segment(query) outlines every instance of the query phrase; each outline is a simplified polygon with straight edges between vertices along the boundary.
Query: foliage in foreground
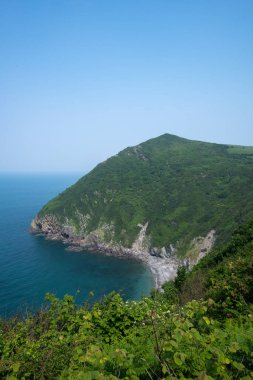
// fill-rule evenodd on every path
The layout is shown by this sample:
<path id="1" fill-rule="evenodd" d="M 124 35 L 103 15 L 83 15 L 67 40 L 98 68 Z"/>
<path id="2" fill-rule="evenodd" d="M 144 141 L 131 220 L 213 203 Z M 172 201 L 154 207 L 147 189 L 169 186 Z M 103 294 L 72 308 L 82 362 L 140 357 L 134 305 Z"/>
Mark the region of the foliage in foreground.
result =
<path id="1" fill-rule="evenodd" d="M 139 302 L 124 302 L 118 294 L 111 294 L 105 298 L 103 302 L 95 305 L 89 310 L 85 307 L 78 309 L 71 296 L 65 296 L 62 301 L 49 294 L 47 299 L 51 303 L 49 309 L 19 322 L 14 320 L 2 324 L 2 334 L 0 372 L 2 376 L 11 379 L 19 378 L 30 379 L 50 379 L 54 378 L 65 379 L 180 379 L 251 379 L 253 375 L 252 357 L 253 331 L 253 311 L 237 319 L 228 319 L 224 324 L 211 317 L 214 304 L 212 300 L 199 302 L 193 301 L 181 308 L 146 298 Z"/>
<path id="2" fill-rule="evenodd" d="M 177 280 L 166 284 L 162 295 L 154 292 L 152 297 L 138 301 L 124 302 L 119 294 L 113 293 L 91 307 L 88 303 L 79 308 L 72 297 L 67 295 L 61 301 L 53 295 L 47 295 L 47 306 L 35 315 L 31 315 L 21 320 L 14 318 L 0 323 L 0 377 L 10 379 L 127 379 L 131 380 L 144 379 L 234 379 L 249 380 L 253 378 L 253 310 L 252 306 L 253 220 L 238 229 L 227 246 L 215 251 L 188 275 L 184 269 L 180 269 Z M 194 284 L 201 287 L 201 299 L 187 302 L 190 298 L 189 288 L 194 290 Z"/>

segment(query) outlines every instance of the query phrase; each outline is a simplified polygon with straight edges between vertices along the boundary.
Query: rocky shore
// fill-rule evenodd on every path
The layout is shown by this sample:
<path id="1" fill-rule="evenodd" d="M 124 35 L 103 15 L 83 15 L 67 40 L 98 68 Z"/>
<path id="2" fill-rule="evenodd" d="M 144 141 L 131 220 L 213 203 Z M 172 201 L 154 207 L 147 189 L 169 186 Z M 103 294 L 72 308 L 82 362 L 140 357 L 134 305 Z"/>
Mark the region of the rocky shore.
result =
<path id="1" fill-rule="evenodd" d="M 83 251 L 98 252 L 109 256 L 110 255 L 117 257 L 125 258 L 129 258 L 144 262 L 149 268 L 153 276 L 154 280 L 154 287 L 159 290 L 161 290 L 162 285 L 167 281 L 174 279 L 176 275 L 179 261 L 176 257 L 166 258 L 151 255 L 149 252 L 142 251 L 138 251 L 120 246 L 109 246 L 100 244 L 92 246 L 90 245 L 68 245 L 66 250 L 71 251 Z M 63 240 L 64 244 L 68 244 L 68 242 Z M 51 237 L 48 238 L 51 239 Z"/>
<path id="2" fill-rule="evenodd" d="M 93 233 L 85 237 L 86 238 L 75 236 L 72 232 L 70 227 L 61 228 L 53 216 L 47 216 L 40 220 L 37 216 L 31 223 L 30 232 L 37 235 L 42 235 L 47 239 L 60 241 L 66 245 L 66 250 L 71 251 L 83 251 L 98 252 L 102 254 L 125 258 L 129 258 L 144 262 L 149 268 L 153 275 L 155 288 L 161 290 L 162 285 L 167 281 L 175 279 L 179 261 L 175 255 L 170 255 L 170 257 L 163 257 L 157 253 L 156 249 L 148 250 L 143 249 L 142 240 L 143 242 L 144 229 L 148 226 L 142 226 L 139 236 L 131 248 L 127 248 L 120 245 L 101 242 Z"/>
<path id="3" fill-rule="evenodd" d="M 148 224 L 143 225 L 139 225 L 140 231 L 136 239 L 131 248 L 127 248 L 115 243 L 106 243 L 95 231 L 87 235 L 80 236 L 76 236 L 71 225 L 66 224 L 62 227 L 54 215 L 47 215 L 42 218 L 36 217 L 31 224 L 31 232 L 35 234 L 42 235 L 47 239 L 61 241 L 67 246 L 65 250 L 74 251 L 83 251 L 98 252 L 107 255 L 111 255 L 124 258 L 130 258 L 144 262 L 149 268 L 153 275 L 155 288 L 161 290 L 164 283 L 175 278 L 178 267 L 183 262 L 176 257 L 176 251 L 172 246 L 166 250 L 165 247 L 159 249 L 150 247 L 147 243 L 147 239 L 146 232 Z M 198 260 L 210 251 L 215 241 L 215 231 L 211 230 L 205 238 L 199 237 L 193 240 L 188 259 L 184 263 L 190 268 L 198 262 Z"/>

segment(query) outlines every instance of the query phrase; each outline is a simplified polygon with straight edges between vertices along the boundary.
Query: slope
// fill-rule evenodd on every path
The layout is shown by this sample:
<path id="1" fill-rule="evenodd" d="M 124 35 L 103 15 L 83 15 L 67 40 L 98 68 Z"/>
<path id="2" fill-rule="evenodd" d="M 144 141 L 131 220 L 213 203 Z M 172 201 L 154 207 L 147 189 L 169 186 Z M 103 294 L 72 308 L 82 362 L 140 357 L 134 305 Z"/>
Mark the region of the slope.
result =
<path id="1" fill-rule="evenodd" d="M 226 240 L 238 222 L 241 222 L 253 214 L 253 148 L 215 144 L 189 140 L 166 134 L 133 147 L 129 147 L 102 163 L 71 187 L 46 204 L 38 214 L 32 228 L 47 233 L 56 229 L 52 224 L 57 224 L 56 231 L 64 237 L 77 236 L 81 238 L 92 236 L 93 241 L 105 242 L 112 246 L 116 244 L 131 248 L 136 240 L 142 226 L 143 234 L 141 244 L 142 249 L 152 251 L 152 247 L 164 248 L 171 254 L 176 247 L 178 256 L 184 256 L 187 251 L 192 253 L 193 243 L 200 236 L 205 237 L 211 230 L 215 230 L 219 242 Z M 42 222 L 49 216 L 51 226 Z"/>

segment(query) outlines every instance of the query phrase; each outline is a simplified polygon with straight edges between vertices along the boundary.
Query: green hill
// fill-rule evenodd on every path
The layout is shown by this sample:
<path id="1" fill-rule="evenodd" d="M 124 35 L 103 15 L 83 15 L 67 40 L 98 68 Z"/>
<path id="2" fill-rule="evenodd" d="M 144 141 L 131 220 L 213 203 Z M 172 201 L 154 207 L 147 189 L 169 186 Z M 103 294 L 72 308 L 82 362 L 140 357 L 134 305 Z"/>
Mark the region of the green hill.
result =
<path id="1" fill-rule="evenodd" d="M 154 247 L 160 249 L 164 247 L 170 253 L 176 247 L 178 255 L 192 254 L 193 242 L 198 240 L 199 236 L 205 237 L 211 230 L 215 230 L 218 242 L 226 241 L 237 224 L 253 215 L 253 148 L 192 141 L 169 134 L 165 134 L 136 146 L 127 148 L 99 165 L 76 183 L 45 205 L 39 213 L 32 225 L 34 231 L 41 231 L 53 237 L 89 239 L 90 244 L 99 242 L 131 248 L 139 235 L 141 225 L 148 228 L 143 230 L 144 237 L 141 242 L 143 249 L 149 251 Z"/>

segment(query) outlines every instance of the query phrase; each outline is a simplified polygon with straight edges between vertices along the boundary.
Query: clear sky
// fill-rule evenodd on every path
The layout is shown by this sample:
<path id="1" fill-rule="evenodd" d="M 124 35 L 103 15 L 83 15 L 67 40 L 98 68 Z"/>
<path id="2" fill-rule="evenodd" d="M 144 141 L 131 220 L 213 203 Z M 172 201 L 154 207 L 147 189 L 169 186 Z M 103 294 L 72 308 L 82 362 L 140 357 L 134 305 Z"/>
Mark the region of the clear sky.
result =
<path id="1" fill-rule="evenodd" d="M 30 172 L 87 171 L 103 160 L 123 149 L 164 133 L 169 133 L 192 139 L 221 143 L 253 145 L 253 0 L 17 0 L 0 0 L 0 171 Z"/>

